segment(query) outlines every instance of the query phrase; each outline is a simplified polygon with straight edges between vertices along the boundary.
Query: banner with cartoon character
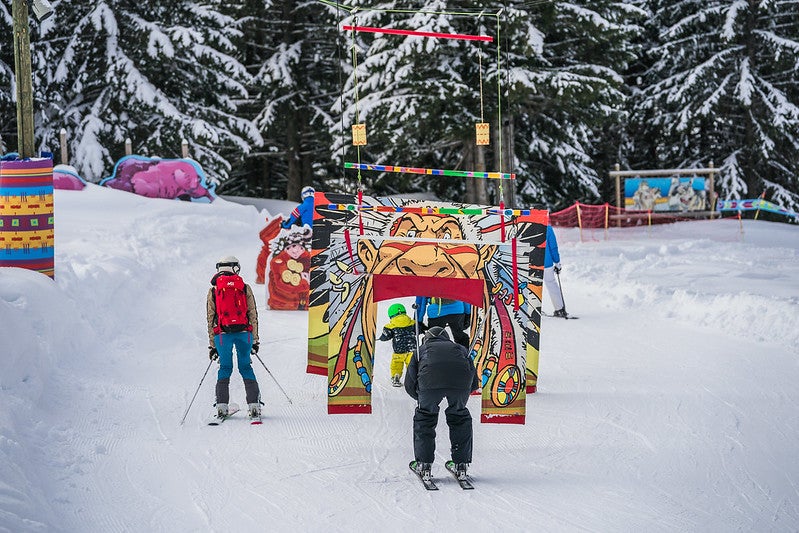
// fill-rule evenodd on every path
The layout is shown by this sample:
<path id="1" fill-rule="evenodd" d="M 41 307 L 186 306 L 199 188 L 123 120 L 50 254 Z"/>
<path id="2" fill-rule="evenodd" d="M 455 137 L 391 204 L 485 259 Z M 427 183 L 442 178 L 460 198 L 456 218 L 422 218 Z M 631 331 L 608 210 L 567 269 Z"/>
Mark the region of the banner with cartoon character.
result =
<path id="1" fill-rule="evenodd" d="M 216 198 L 215 185 L 209 184 L 202 168 L 196 161 L 189 159 L 162 159 L 131 155 L 121 158 L 115 165 L 113 175 L 100 181 L 100 185 L 133 193 L 150 198 L 174 199 L 198 202 L 211 202 Z"/>
<path id="2" fill-rule="evenodd" d="M 309 315 L 308 372 L 328 376 L 328 413 L 371 413 L 371 390 L 378 301 L 407 296 L 433 296 L 468 301 L 474 305 L 469 331 L 473 346 L 472 355 L 482 380 L 481 421 L 493 423 L 524 423 L 526 393 L 534 391 L 537 383 L 542 274 L 548 212 L 540 210 L 502 210 L 485 206 L 387 198 L 378 198 L 316 192 L 315 196 Z"/>
<path id="3" fill-rule="evenodd" d="M 694 211 L 702 211 L 707 209 L 707 179 L 697 177 L 673 178 L 627 178 L 624 184 L 625 210 L 679 212 Z"/>

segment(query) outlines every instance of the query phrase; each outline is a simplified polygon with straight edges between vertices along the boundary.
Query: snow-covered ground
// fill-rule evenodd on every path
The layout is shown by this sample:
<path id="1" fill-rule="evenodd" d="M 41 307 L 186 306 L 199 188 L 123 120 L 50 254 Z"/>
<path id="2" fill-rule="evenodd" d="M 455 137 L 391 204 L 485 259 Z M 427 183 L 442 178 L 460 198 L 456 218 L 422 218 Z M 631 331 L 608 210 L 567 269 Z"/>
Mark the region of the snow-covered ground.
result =
<path id="1" fill-rule="evenodd" d="M 539 392 L 528 398 L 526 426 L 475 424 L 474 491 L 463 492 L 443 470 L 449 444 L 442 414 L 434 474 L 440 478 L 440 491 L 427 493 L 409 471 L 413 401 L 388 380 L 389 343 L 378 343 L 372 415 L 326 415 L 325 378 L 305 373 L 306 313 L 266 310 L 263 286 L 255 286 L 261 317 L 262 359 L 292 399 L 290 404 L 258 361 L 253 364 L 266 402 L 264 425 L 250 427 L 242 417 L 213 428 L 202 423 L 213 402 L 214 363 L 183 426 L 179 423 L 208 365 L 204 301 L 217 258 L 233 253 L 242 261 L 244 278 L 251 284 L 266 212 L 222 200 L 208 205 L 149 199 L 91 185 L 82 192 L 56 191 L 56 280 L 20 269 L 0 268 L 0 531 L 112 532 L 413 531 L 798 531 L 799 521 L 799 231 L 796 225 L 744 221 L 742 235 L 737 221 L 700 221 L 643 229 L 616 230 L 581 243 L 577 229 L 559 229 L 566 308 L 580 320 L 543 319 Z M 242 382 L 234 372 L 231 399 L 244 403 Z"/>

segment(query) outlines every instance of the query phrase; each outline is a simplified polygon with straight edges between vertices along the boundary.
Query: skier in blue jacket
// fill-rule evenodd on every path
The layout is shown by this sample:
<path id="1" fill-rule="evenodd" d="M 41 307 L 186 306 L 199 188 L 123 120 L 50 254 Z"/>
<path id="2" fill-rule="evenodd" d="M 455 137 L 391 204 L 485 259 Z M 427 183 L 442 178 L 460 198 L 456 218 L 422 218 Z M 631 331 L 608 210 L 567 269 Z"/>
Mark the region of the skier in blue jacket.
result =
<path id="1" fill-rule="evenodd" d="M 309 186 L 302 188 L 301 195 L 302 201 L 292 212 L 289 218 L 280 223 L 282 228 L 287 229 L 296 224 L 302 226 L 302 225 L 313 226 L 313 213 L 315 189 Z"/>
<path id="2" fill-rule="evenodd" d="M 555 278 L 555 273 L 559 273 L 561 269 L 560 257 L 556 238 L 552 226 L 547 226 L 547 231 L 544 264 L 544 272 L 543 277 L 544 283 L 555 310 L 554 316 L 565 318 L 567 316 L 562 296 L 560 287 Z"/>
<path id="3" fill-rule="evenodd" d="M 422 330 L 435 326 L 445 327 L 450 326 L 455 342 L 469 349 L 469 337 L 464 331 L 470 321 L 466 318 L 471 315 L 471 305 L 461 301 L 436 297 L 416 297 L 417 319 Z M 426 314 L 428 318 L 426 327 L 422 322 Z"/>

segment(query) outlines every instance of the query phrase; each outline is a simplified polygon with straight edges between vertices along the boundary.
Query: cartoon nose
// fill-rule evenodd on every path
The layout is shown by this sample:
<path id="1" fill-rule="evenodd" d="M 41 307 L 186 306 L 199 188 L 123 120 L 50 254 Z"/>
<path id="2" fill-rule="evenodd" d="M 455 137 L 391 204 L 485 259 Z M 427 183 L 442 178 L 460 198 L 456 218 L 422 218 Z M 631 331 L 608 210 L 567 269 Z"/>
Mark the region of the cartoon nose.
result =
<path id="1" fill-rule="evenodd" d="M 400 271 L 405 275 L 412 275 L 430 277 L 450 277 L 454 275 L 455 270 L 451 264 L 447 261 L 445 256 L 439 252 L 437 248 L 432 246 L 417 246 L 410 250 L 397 260 L 397 265 Z"/>

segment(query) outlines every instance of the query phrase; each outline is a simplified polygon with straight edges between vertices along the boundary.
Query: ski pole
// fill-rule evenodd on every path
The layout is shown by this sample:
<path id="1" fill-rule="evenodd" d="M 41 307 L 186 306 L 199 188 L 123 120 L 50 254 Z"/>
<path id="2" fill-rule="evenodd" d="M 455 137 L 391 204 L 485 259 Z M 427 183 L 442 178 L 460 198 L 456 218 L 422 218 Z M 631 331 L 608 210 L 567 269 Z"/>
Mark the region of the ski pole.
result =
<path id="1" fill-rule="evenodd" d="M 558 286 L 561 297 L 561 299 L 563 303 L 563 308 L 564 314 L 566 314 L 565 299 L 563 298 L 563 294 L 562 287 L 559 274 L 559 270 L 555 272 L 557 278 Z"/>
<path id="2" fill-rule="evenodd" d="M 279 383 L 271 372 L 266 366 L 257 353 L 255 355 L 259 361 L 275 382 L 276 384 L 286 397 L 289 403 L 293 405 L 293 403 L 291 399 L 280 384 Z"/>
<path id="3" fill-rule="evenodd" d="M 180 426 L 184 424 L 186 417 L 194 401 L 207 374 L 214 360 L 210 361 L 209 360 L 209 364 L 204 373 L 191 401 L 185 412 L 181 421 Z"/>
<path id="4" fill-rule="evenodd" d="M 414 310 L 415 334 L 416 332 L 415 339 L 416 339 L 417 353 L 418 355 L 419 347 L 419 319 L 418 315 L 417 304 L 413 303 L 412 307 Z"/>

